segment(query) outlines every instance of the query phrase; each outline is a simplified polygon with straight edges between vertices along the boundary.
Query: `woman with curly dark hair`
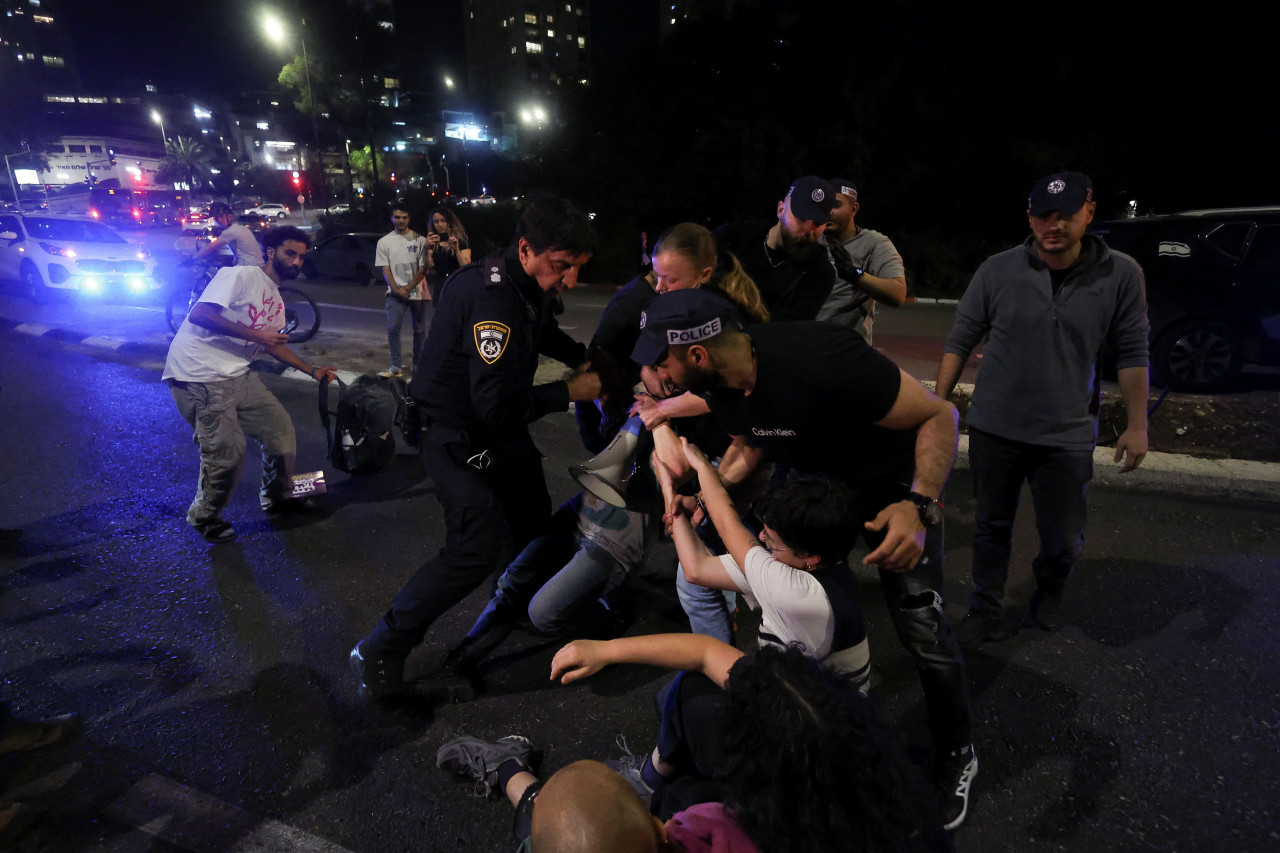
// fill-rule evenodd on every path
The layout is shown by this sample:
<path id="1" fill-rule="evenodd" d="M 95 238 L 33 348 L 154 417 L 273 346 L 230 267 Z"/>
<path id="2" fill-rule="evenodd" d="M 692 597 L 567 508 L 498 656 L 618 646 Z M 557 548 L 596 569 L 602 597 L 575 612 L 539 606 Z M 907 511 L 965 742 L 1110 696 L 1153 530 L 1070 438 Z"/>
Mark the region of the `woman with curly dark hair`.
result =
<path id="1" fill-rule="evenodd" d="M 427 246 L 427 266 L 428 288 L 433 300 L 438 298 L 440 286 L 450 274 L 471 262 L 471 251 L 466 230 L 457 215 L 446 206 L 438 206 L 431 211 L 428 230 L 426 234 Z"/>

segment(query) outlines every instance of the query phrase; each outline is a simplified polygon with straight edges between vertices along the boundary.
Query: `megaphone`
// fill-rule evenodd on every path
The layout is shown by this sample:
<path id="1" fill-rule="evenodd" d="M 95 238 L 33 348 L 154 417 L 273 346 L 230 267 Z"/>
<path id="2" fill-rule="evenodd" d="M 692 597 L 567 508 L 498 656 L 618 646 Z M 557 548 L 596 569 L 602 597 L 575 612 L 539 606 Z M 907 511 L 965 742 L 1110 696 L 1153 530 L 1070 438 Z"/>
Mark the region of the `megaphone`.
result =
<path id="1" fill-rule="evenodd" d="M 640 445 L 639 434 L 644 427 L 641 419 L 636 415 L 625 422 L 608 446 L 599 454 L 581 465 L 570 466 L 569 472 L 581 487 L 610 505 L 621 508 L 626 508 L 626 489 L 636 469 L 636 457 Z"/>

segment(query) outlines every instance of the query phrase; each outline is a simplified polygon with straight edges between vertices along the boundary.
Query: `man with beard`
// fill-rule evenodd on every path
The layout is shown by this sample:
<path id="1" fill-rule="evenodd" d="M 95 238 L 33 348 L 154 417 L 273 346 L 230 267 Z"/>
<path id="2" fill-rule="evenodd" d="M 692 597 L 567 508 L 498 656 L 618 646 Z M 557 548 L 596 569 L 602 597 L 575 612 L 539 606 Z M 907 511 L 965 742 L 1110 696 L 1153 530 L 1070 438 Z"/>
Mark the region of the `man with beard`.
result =
<path id="1" fill-rule="evenodd" d="M 171 343 L 162 375 L 181 414 L 194 430 L 201 457 L 198 491 L 187 512 L 187 522 L 212 544 L 233 541 L 236 530 L 220 516 L 242 474 L 247 433 L 262 445 L 261 507 L 269 514 L 313 509 L 312 500 L 292 498 L 292 473 L 296 449 L 295 431 L 288 413 L 249 365 L 260 350 L 317 380 L 336 376 L 332 367 L 312 367 L 289 349 L 284 306 L 278 289 L 281 282 L 298 278 L 309 237 L 295 226 L 270 229 L 262 239 L 266 262 L 262 267 L 238 266 L 221 269 L 208 285 Z"/>
<path id="2" fill-rule="evenodd" d="M 664 293 L 647 306 L 632 360 L 653 367 L 662 383 L 699 393 L 734 441 L 720 463 L 718 475 L 740 503 L 751 498 L 739 489 L 766 460 L 775 464 L 775 477 L 787 470 L 830 477 L 850 487 L 856 495 L 854 517 L 870 551 L 862 562 L 878 571 L 887 606 L 899 637 L 916 664 L 926 700 L 946 827 L 953 830 L 964 821 L 977 761 L 972 744 L 971 713 L 963 660 L 943 614 L 943 535 L 941 497 L 957 448 L 956 408 L 934 396 L 851 329 L 824 322 L 769 322 L 741 331 L 731 304 L 701 289 Z M 695 524 L 702 517 L 691 499 L 682 499 Z"/>
<path id="3" fill-rule="evenodd" d="M 759 220 L 730 223 L 717 228 L 715 234 L 720 250 L 732 252 L 757 286 L 773 321 L 814 320 L 831 292 L 836 279 L 836 273 L 820 240 L 837 202 L 835 188 L 823 178 L 805 175 L 793 182 L 785 198 L 777 203 L 776 221 Z"/>
<path id="4" fill-rule="evenodd" d="M 835 178 L 832 182 L 836 191 L 837 203 L 832 211 L 832 221 L 827 225 L 826 236 L 827 245 L 837 269 L 838 279 L 816 319 L 849 326 L 857 331 L 872 344 L 875 306 L 880 302 L 896 308 L 904 304 L 907 296 L 907 285 L 903 260 L 891 240 L 879 232 L 855 225 L 855 217 L 860 208 L 857 187 L 849 179 Z M 836 244 L 841 245 L 848 256 L 847 265 L 835 262 Z"/>
<path id="5" fill-rule="evenodd" d="M 1002 611 L 1014 520 L 1024 481 L 1030 486 L 1041 549 L 1031 565 L 1037 586 L 1028 603 L 1032 621 L 1046 631 L 1056 630 L 1064 585 L 1082 551 L 1097 425 L 1100 350 L 1107 344 L 1114 355 L 1128 426 L 1116 441 L 1114 459 L 1126 473 L 1138 467 L 1147 452 L 1148 320 L 1142 271 L 1134 259 L 1109 248 L 1100 237 L 1085 233 L 1096 209 L 1091 178 L 1073 171 L 1042 177 L 1031 192 L 1027 210 L 1031 234 L 1023 244 L 988 258 L 975 274 L 960 303 L 941 359 L 936 388 L 944 399 L 952 392 L 971 350 L 986 337 L 983 363 L 968 412 L 970 462 L 977 505 L 969 612 L 957 629 L 961 645 L 971 650 L 1009 636 Z"/>

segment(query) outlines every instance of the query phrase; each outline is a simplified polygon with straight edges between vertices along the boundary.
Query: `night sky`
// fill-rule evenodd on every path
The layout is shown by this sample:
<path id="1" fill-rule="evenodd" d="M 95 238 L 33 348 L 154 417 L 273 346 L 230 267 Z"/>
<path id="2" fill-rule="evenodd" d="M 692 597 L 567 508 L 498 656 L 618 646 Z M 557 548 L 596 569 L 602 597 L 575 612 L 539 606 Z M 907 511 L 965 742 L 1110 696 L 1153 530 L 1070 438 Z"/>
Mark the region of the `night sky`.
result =
<path id="1" fill-rule="evenodd" d="M 867 98 L 876 98 L 877 71 L 892 61 L 898 81 L 911 74 L 922 98 L 937 90 L 963 101 L 963 130 L 972 140 L 975 124 L 993 138 L 1025 138 L 1041 148 L 1088 130 L 1098 141 L 1086 155 L 1101 169 L 1112 159 L 1120 161 L 1112 191 L 1138 194 L 1165 209 L 1189 206 L 1267 203 L 1280 196 L 1280 179 L 1274 163 L 1280 132 L 1269 86 L 1273 49 L 1257 15 L 1223 3 L 1181 12 L 1167 4 L 1115 4 L 1102 13 L 1086 6 L 1028 6 L 1014 15 L 981 7 L 867 0 L 854 6 L 846 2 L 840 27 L 813 15 L 815 31 L 830 42 L 798 67 L 783 69 L 781 88 L 756 93 L 760 99 L 787 100 L 789 87 L 820 88 L 841 77 L 864 83 Z M 87 90 L 136 94 L 148 80 L 169 94 L 196 94 L 271 89 L 281 65 L 292 57 L 261 37 L 258 21 L 264 8 L 288 6 L 253 0 L 209 0 L 193 3 L 141 0 L 105 6 L 96 0 L 60 0 L 62 16 L 72 31 Z M 402 75 L 407 85 L 465 71 L 461 30 L 462 0 L 422 0 L 405 4 L 400 31 L 423 31 L 420 67 Z M 653 0 L 601 0 L 592 5 L 596 57 L 619 66 L 642 22 L 651 20 Z M 981 187 L 993 176 L 966 174 L 966 163 L 949 161 L 951 127 L 941 124 L 912 129 L 931 136 L 927 157 L 942 186 Z M 821 133 L 821 115 L 795 116 Z"/>

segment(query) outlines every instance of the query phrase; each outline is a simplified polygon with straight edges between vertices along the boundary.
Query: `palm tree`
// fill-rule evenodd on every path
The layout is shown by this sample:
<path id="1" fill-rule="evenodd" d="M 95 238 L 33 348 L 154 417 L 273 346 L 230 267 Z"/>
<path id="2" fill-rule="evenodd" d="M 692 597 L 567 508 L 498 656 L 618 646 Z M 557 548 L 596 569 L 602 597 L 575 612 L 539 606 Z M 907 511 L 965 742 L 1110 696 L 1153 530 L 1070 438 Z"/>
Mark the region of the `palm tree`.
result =
<path id="1" fill-rule="evenodd" d="M 166 141 L 166 155 L 160 164 L 157 176 L 161 181 L 168 183 L 185 184 L 190 191 L 196 191 L 204 181 L 207 174 L 210 159 L 209 155 L 195 139 L 184 137 L 174 137 Z"/>

